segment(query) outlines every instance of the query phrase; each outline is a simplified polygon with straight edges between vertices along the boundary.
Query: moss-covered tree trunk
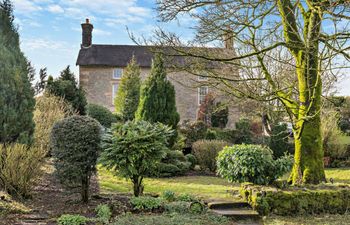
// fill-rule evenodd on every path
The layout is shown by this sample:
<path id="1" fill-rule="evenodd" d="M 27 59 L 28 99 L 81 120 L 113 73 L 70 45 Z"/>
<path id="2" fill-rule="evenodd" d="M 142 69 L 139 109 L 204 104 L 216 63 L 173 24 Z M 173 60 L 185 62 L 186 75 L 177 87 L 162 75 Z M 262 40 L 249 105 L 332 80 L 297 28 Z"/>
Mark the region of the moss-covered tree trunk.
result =
<path id="1" fill-rule="evenodd" d="M 288 110 L 294 114 L 295 161 L 290 178 L 290 182 L 294 184 L 311 183 L 317 184 L 325 179 L 321 130 L 321 122 L 320 117 L 321 105 L 322 83 L 320 74 L 319 39 L 321 32 L 321 26 L 323 18 L 323 10 L 318 1 L 308 1 L 311 10 L 303 12 L 304 24 L 303 32 L 299 33 L 296 19 L 293 13 L 294 8 L 290 0 L 279 0 L 278 4 L 282 19 L 284 30 L 284 36 L 290 52 L 294 57 L 296 64 L 296 71 L 298 82 L 299 97 L 297 103 L 289 106 Z"/>

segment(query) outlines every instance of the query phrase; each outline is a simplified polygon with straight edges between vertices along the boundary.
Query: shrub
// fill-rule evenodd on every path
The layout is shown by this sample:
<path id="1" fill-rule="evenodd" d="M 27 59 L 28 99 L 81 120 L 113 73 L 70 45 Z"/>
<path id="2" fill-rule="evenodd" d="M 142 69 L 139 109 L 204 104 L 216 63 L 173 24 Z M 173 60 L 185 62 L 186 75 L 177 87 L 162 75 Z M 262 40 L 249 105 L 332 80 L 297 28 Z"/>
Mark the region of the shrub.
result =
<path id="1" fill-rule="evenodd" d="M 201 167 L 203 169 L 208 169 L 212 172 L 216 172 L 216 159 L 218 155 L 218 154 L 224 147 L 230 145 L 227 142 L 218 140 L 202 140 L 195 142 L 193 145 L 193 153 L 196 158 L 198 163 Z"/>
<path id="2" fill-rule="evenodd" d="M 180 128 L 180 133 L 184 135 L 186 139 L 185 143 L 186 147 L 192 147 L 192 145 L 195 141 L 203 139 L 207 138 L 206 137 L 208 127 L 206 124 L 201 121 L 189 122 L 191 121 L 184 121 Z"/>
<path id="3" fill-rule="evenodd" d="M 347 212 L 348 206 L 350 199 L 350 191 L 348 187 L 343 188 L 334 186 L 329 188 L 318 186 L 307 188 L 306 187 L 300 188 L 296 187 L 281 191 L 270 190 L 272 189 L 267 187 L 267 188 L 250 184 L 242 184 L 240 192 L 243 198 L 248 201 L 249 204 L 262 215 L 267 215 L 270 213 L 283 216 L 290 216 L 310 214 L 330 213 L 331 214 L 343 214 Z"/>
<path id="4" fill-rule="evenodd" d="M 113 114 L 110 110 L 105 107 L 98 105 L 92 104 L 88 104 L 87 109 L 87 115 L 95 119 L 103 126 L 107 128 L 110 128 L 112 124 L 118 122 L 117 116 Z"/>
<path id="5" fill-rule="evenodd" d="M 292 157 L 288 156 L 283 157 L 277 160 L 273 160 L 272 152 L 269 148 L 256 145 L 247 145 L 243 144 L 241 145 L 236 145 L 229 147 L 225 147 L 224 150 L 219 153 L 217 164 L 218 168 L 218 174 L 224 178 L 228 179 L 231 182 L 251 182 L 257 184 L 267 184 L 271 183 L 279 177 L 290 171 L 293 163 Z"/>
<path id="6" fill-rule="evenodd" d="M 86 217 L 78 215 L 73 215 L 67 214 L 59 217 L 57 221 L 59 225 L 85 225 L 88 221 L 88 219 Z"/>
<path id="7" fill-rule="evenodd" d="M 275 158 L 279 158 L 285 155 L 286 152 L 288 152 L 289 146 L 288 141 L 289 133 L 287 129 L 287 124 L 283 123 L 284 124 L 277 124 L 272 127 L 272 133 L 270 139 L 269 146 L 272 151 Z"/>
<path id="8" fill-rule="evenodd" d="M 41 149 L 34 147 L 30 147 L 26 145 L 20 144 L 12 144 L 8 145 L 0 145 L 0 156 L 1 154 L 0 165 L 1 170 L 0 177 L 0 183 L 3 188 L 9 193 L 13 195 L 28 197 L 30 194 L 30 192 L 42 174 L 41 168 L 43 161 L 46 152 L 42 152 Z"/>
<path id="9" fill-rule="evenodd" d="M 192 202 L 190 205 L 190 212 L 194 214 L 199 214 L 203 212 L 205 208 L 204 208 L 203 204 L 197 201 L 196 202 Z"/>
<path id="10" fill-rule="evenodd" d="M 63 99 L 59 97 L 53 95 L 45 94 L 36 98 L 36 104 L 34 114 L 35 129 L 34 136 L 34 146 L 41 149 L 41 151 L 46 152 L 46 154 L 50 154 L 50 137 L 52 129 L 55 123 L 63 119 L 68 116 L 70 116 L 74 114 L 73 108 Z"/>
<path id="11" fill-rule="evenodd" d="M 101 204 L 97 206 L 95 210 L 99 221 L 105 224 L 108 224 L 112 215 L 112 213 L 108 205 L 105 204 Z"/>
<path id="12" fill-rule="evenodd" d="M 185 155 L 187 161 L 191 163 L 190 168 L 191 169 L 193 170 L 197 162 L 196 158 L 195 156 L 191 154 L 186 154 L 188 155 Z"/>
<path id="13" fill-rule="evenodd" d="M 52 130 L 51 141 L 52 151 L 54 159 L 54 163 L 57 174 L 62 183 L 71 186 L 78 186 L 82 189 L 81 194 L 82 200 L 87 203 L 88 199 L 89 181 L 96 168 L 96 162 L 100 151 L 101 131 L 101 126 L 96 120 L 86 116 L 72 116 L 56 123 Z"/>
<path id="14" fill-rule="evenodd" d="M 237 138 L 235 144 L 243 144 L 241 143 L 247 144 L 251 144 L 253 135 L 251 129 L 251 125 L 249 120 L 245 118 L 241 118 L 238 122 L 236 122 Z"/>
<path id="15" fill-rule="evenodd" d="M 230 129 L 223 129 L 215 128 L 211 128 L 207 130 L 206 139 L 213 140 L 220 140 L 225 141 L 231 143 L 236 143 L 240 137 L 239 138 L 238 131 Z"/>
<path id="16" fill-rule="evenodd" d="M 157 171 L 156 175 L 160 177 L 167 177 L 186 174 L 185 173 L 190 170 L 191 164 L 184 155 L 183 152 L 175 150 L 167 150 L 166 152 L 166 156 L 162 159 L 161 163 L 157 165 Z"/>
<path id="17" fill-rule="evenodd" d="M 159 163 L 157 166 L 157 171 L 155 175 L 159 176 L 160 177 L 169 177 L 177 175 L 175 174 L 180 174 L 181 171 L 176 165 L 168 163 Z"/>
<path id="18" fill-rule="evenodd" d="M 184 194 L 180 194 L 177 198 L 178 201 L 191 202 L 198 201 L 198 197 L 197 199 L 196 197 L 186 193 L 182 193 Z"/>
<path id="19" fill-rule="evenodd" d="M 165 191 L 164 191 L 162 195 L 163 199 L 167 200 L 165 201 L 171 201 L 169 202 L 174 201 L 176 200 L 176 198 L 175 193 L 173 191 L 167 190 Z"/>
<path id="20" fill-rule="evenodd" d="M 171 202 L 164 205 L 164 208 L 167 213 L 178 213 L 182 214 L 187 213 L 189 212 L 190 206 L 191 203 L 183 201 L 178 201 L 174 202 Z"/>
<path id="21" fill-rule="evenodd" d="M 163 200 L 160 198 L 156 198 L 148 196 L 143 196 L 139 197 L 133 197 L 130 199 L 130 203 L 131 203 L 134 209 L 141 210 L 150 210 L 159 209 L 163 204 Z"/>
<path id="22" fill-rule="evenodd" d="M 160 123 L 154 124 L 144 121 L 129 121 L 124 124 L 114 124 L 109 132 L 107 132 L 103 139 L 103 150 L 100 160 L 103 166 L 114 170 L 122 176 L 131 180 L 134 188 L 134 195 L 138 196 L 143 193 L 143 177 L 155 173 L 157 169 L 157 165 L 166 154 L 168 138 L 173 134 L 170 128 Z"/>
<path id="23" fill-rule="evenodd" d="M 338 125 L 338 124 L 340 117 L 338 112 L 334 111 L 323 111 L 321 117 L 322 115 L 322 120 L 321 129 L 323 141 L 323 147 L 325 154 L 325 156 L 328 156 L 334 159 L 339 158 L 341 158 L 346 154 L 347 150 L 347 146 L 340 140 L 345 136 L 343 133 L 340 129 Z"/>

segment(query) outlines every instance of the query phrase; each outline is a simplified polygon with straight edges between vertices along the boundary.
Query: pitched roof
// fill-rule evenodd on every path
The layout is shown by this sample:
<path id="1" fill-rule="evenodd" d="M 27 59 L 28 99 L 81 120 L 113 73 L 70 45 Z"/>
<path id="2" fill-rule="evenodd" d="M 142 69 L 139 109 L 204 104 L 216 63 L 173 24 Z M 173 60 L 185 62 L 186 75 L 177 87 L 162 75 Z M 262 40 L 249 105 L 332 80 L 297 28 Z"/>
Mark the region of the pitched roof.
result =
<path id="1" fill-rule="evenodd" d="M 79 53 L 76 65 L 83 66 L 102 66 L 125 67 L 129 63 L 133 55 L 135 56 L 136 60 L 141 67 L 150 67 L 151 65 L 153 54 L 149 50 L 147 46 L 127 45 L 93 45 L 88 48 L 82 48 Z"/>
<path id="2" fill-rule="evenodd" d="M 77 60 L 76 65 L 83 66 L 101 66 L 122 67 L 126 67 L 129 62 L 134 55 L 137 62 L 141 67 L 151 67 L 153 55 L 152 50 L 153 46 L 127 45 L 93 45 L 88 48 L 81 48 Z M 223 54 L 224 52 L 232 54 L 234 52 L 226 49 L 218 48 L 183 48 L 186 49 L 197 49 L 208 50 L 215 55 L 219 50 L 219 54 Z M 171 63 L 176 63 L 184 64 L 185 60 L 183 56 L 176 56 L 173 58 Z M 163 46 L 166 52 L 173 52 L 175 51 Z"/>

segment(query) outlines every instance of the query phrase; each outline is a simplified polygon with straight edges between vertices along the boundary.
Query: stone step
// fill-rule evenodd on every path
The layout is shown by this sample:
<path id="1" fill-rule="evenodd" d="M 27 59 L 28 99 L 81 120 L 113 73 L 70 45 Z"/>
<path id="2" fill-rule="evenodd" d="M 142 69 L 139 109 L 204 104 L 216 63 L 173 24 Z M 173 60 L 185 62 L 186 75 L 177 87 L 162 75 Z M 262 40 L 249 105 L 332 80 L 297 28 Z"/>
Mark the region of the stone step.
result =
<path id="1" fill-rule="evenodd" d="M 215 210 L 226 209 L 239 209 L 244 208 L 248 209 L 251 208 L 249 204 L 246 202 L 210 202 L 212 203 L 208 203 L 208 208 L 211 209 Z"/>
<path id="2" fill-rule="evenodd" d="M 260 218 L 259 214 L 255 211 L 251 209 L 218 209 L 214 210 L 210 210 L 210 211 L 219 215 L 220 215 L 232 218 L 236 220 L 259 220 Z"/>

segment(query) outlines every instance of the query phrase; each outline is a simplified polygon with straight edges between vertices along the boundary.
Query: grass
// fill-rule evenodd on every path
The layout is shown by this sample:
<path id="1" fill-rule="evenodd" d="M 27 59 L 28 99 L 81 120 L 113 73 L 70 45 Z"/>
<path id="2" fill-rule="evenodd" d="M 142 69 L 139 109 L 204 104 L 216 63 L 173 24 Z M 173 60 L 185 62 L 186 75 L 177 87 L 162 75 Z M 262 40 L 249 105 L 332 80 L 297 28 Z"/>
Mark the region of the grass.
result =
<path id="1" fill-rule="evenodd" d="M 264 219 L 264 225 L 340 225 L 349 224 L 350 218 L 350 214 L 340 215 L 329 215 L 325 214 L 327 215 L 306 216 L 286 217 L 276 216 L 272 216 L 265 218 Z"/>
<path id="2" fill-rule="evenodd" d="M 150 193 L 161 194 L 166 190 L 170 190 L 178 194 L 188 194 L 207 199 L 232 199 L 232 191 L 238 191 L 240 186 L 239 184 L 230 184 L 225 180 L 217 177 L 203 176 L 186 176 L 184 177 L 162 178 L 146 178 L 144 181 L 145 189 L 145 193 Z M 99 168 L 99 177 L 101 190 L 104 192 L 108 192 L 131 193 L 132 187 L 131 182 L 123 178 L 117 176 L 113 176 L 113 173 L 105 169 Z"/>
<path id="3" fill-rule="evenodd" d="M 339 139 L 340 137 L 340 142 L 345 145 L 350 145 L 350 136 L 340 136 Z"/>

